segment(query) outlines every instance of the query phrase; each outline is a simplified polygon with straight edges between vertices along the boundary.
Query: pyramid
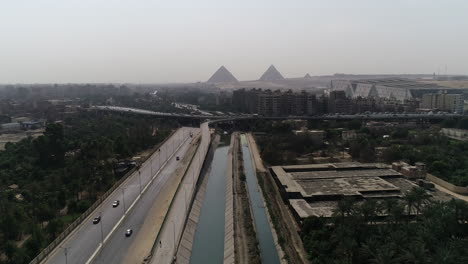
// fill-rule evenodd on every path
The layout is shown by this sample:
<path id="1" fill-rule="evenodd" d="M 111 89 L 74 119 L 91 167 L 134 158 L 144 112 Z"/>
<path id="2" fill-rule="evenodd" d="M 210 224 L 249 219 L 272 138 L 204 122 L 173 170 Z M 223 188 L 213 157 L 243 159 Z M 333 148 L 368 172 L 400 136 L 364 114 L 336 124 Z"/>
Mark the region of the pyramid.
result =
<path id="1" fill-rule="evenodd" d="M 310 74 L 308 72 L 304 77 L 304 79 L 311 79 L 312 78 Z"/>
<path id="2" fill-rule="evenodd" d="M 266 71 L 260 78 L 259 80 L 262 81 L 268 81 L 283 80 L 284 78 L 281 74 L 274 66 L 275 65 L 271 65 Z"/>
<path id="3" fill-rule="evenodd" d="M 221 66 L 209 79 L 207 82 L 208 83 L 236 83 L 239 81 L 223 66 Z"/>

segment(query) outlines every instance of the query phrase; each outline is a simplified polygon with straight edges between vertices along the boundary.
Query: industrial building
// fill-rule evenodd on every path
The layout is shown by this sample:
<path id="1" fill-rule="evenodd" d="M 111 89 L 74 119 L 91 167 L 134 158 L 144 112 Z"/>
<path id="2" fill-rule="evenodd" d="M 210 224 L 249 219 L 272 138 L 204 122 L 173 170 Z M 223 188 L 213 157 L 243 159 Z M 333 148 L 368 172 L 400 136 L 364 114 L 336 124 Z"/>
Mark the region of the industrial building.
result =
<path id="1" fill-rule="evenodd" d="M 425 83 L 399 78 L 385 78 L 381 79 L 346 80 L 331 80 L 331 91 L 344 91 L 349 98 L 366 98 L 370 97 L 377 98 L 383 98 L 395 100 L 401 102 L 414 99 L 421 99 L 424 94 L 431 93 L 439 93 L 442 91 L 449 94 L 463 94 L 468 93 L 468 89 L 459 89 L 443 87 L 435 84 Z"/>
<path id="2" fill-rule="evenodd" d="M 296 219 L 299 223 L 305 218 L 313 216 L 328 218 L 332 216 L 335 209 L 339 201 L 345 197 L 354 197 L 358 202 L 370 199 L 382 200 L 392 198 L 401 199 L 404 193 L 417 185 L 407 179 L 400 173 L 393 169 L 388 165 L 377 163 L 367 164 L 355 162 L 347 162 L 343 163 L 336 163 L 286 166 L 274 166 L 269 169 L 278 186 L 283 199 L 289 206 Z"/>

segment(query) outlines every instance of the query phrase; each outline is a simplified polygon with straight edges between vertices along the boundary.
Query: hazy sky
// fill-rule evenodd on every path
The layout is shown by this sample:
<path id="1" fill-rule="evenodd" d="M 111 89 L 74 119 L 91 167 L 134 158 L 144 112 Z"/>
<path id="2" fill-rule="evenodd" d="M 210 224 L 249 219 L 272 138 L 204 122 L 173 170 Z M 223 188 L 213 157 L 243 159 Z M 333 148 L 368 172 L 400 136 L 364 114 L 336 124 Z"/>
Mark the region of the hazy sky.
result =
<path id="1" fill-rule="evenodd" d="M 445 64 L 449 74 L 468 74 L 468 0 L 309 0 L 183 0 L 152 1 L 146 0 L 0 0 L 0 83 L 125 82 L 146 83 L 206 81 L 219 66 L 224 65 L 240 80 L 258 79 L 271 63 L 286 77 L 304 76 L 308 71 L 311 75 L 342 73 L 422 73 L 445 72 Z"/>

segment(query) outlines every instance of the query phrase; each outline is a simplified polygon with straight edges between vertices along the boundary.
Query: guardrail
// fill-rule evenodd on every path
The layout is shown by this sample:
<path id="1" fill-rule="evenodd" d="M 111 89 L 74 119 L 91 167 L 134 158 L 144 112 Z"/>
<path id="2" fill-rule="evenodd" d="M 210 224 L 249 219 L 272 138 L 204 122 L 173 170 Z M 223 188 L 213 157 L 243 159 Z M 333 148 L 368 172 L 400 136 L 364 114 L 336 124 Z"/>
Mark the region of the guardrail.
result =
<path id="1" fill-rule="evenodd" d="M 144 259 L 142 263 L 150 263 L 154 254 L 157 243 L 160 239 L 161 230 L 163 229 L 170 211 L 171 211 L 173 204 L 188 171 L 189 171 L 195 157 L 196 157 L 199 150 L 206 149 L 203 155 L 203 165 L 204 163 L 205 157 L 208 152 L 210 148 L 210 144 L 211 140 L 208 140 L 203 147 L 202 144 L 204 144 L 203 135 L 203 128 L 202 128 L 200 140 L 195 151 L 193 156 L 192 156 L 188 165 L 186 168 L 174 195 L 169 205 L 167 212 L 164 217 L 163 221 L 154 241 L 149 253 Z M 203 166 L 199 166 L 198 175 L 196 182 L 194 184 L 194 191 L 197 183 Z M 180 238 L 182 237 L 183 229 L 180 236 L 178 239 L 180 244 Z M 192 202 L 195 191 L 192 193 L 191 202 Z M 185 217 L 187 218 L 189 213 L 187 212 Z M 209 138 L 211 139 L 211 134 Z M 190 206 L 191 208 L 191 203 Z"/>
<path id="2" fill-rule="evenodd" d="M 108 190 L 94 202 L 92 206 L 89 208 L 82 214 L 73 222 L 58 236 L 45 248 L 32 260 L 31 260 L 29 264 L 37 264 L 44 260 L 59 244 L 83 222 L 95 209 L 101 205 L 104 200 L 127 179 L 134 173 L 139 169 L 135 167 L 128 172 L 120 179 Z M 146 157 L 142 164 L 144 164 L 168 139 L 172 137 L 177 130 L 174 130 L 164 140 L 155 147 L 151 154 Z"/>

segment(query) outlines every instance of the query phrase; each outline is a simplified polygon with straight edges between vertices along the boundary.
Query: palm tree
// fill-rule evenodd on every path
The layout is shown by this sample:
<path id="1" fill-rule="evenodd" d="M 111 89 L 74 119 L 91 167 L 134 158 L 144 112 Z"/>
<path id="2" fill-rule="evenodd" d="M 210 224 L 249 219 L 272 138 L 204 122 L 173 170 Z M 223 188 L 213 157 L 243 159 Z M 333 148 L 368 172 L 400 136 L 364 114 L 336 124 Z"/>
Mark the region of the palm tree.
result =
<path id="1" fill-rule="evenodd" d="M 411 214 L 412 209 L 415 204 L 417 199 L 413 191 L 411 190 L 409 191 L 408 191 L 404 194 L 403 199 L 406 203 L 407 213 L 407 220 L 408 220 Z"/>
<path id="2" fill-rule="evenodd" d="M 367 200 L 363 203 L 362 203 L 360 207 L 360 211 L 362 215 L 364 218 L 364 222 L 366 223 L 370 222 L 373 223 L 373 221 L 375 218 L 377 214 L 378 203 L 374 200 L 370 199 L 371 200 Z"/>
<path id="3" fill-rule="evenodd" d="M 343 223 L 345 218 L 350 216 L 354 208 L 354 204 L 355 202 L 353 198 L 351 197 L 346 197 L 337 202 L 339 203 L 337 205 L 337 209 L 334 213 L 340 216 L 342 221 L 343 221 Z"/>
<path id="4" fill-rule="evenodd" d="M 418 239 L 409 243 L 410 246 L 409 249 L 406 249 L 401 257 L 401 263 L 405 263 L 422 264 L 432 263 L 428 253 L 428 250 L 424 242 Z"/>
<path id="5" fill-rule="evenodd" d="M 416 216 L 418 216 L 422 205 L 424 205 L 428 203 L 431 196 L 427 193 L 425 189 L 419 187 L 415 187 L 409 192 L 411 192 L 414 199 L 416 211 Z"/>

